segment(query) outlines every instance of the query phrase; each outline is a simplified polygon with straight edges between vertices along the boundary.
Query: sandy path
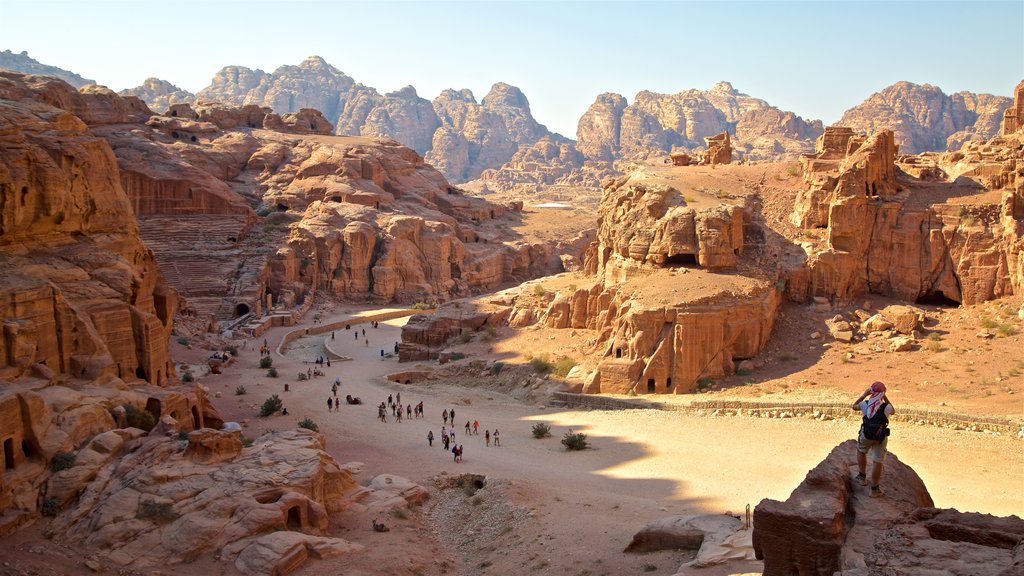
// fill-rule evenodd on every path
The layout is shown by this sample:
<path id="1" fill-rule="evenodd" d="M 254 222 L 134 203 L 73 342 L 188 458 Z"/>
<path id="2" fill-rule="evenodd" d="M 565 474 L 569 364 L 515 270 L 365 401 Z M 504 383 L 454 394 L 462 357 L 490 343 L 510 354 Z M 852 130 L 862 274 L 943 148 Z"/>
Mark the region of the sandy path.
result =
<path id="1" fill-rule="evenodd" d="M 493 574 L 517 565 L 540 567 L 545 572 L 591 570 L 594 574 L 636 570 L 648 557 L 624 556 L 620 551 L 644 522 L 672 513 L 738 513 L 766 498 L 783 499 L 835 445 L 856 433 L 856 421 L 771 420 L 740 417 L 713 418 L 658 411 L 568 411 L 525 406 L 495 392 L 438 385 L 400 385 L 384 381 L 383 374 L 409 368 L 395 359 L 380 359 L 380 349 L 391 350 L 405 318 L 383 322 L 377 330 L 366 325 L 367 346 L 350 331 L 338 330 L 332 347 L 354 360 L 334 363 L 325 377 L 297 383 L 294 375 L 310 366 L 301 362 L 318 356 L 323 336 L 302 338 L 285 356 L 273 356 L 281 378 L 267 378 L 254 352 L 245 352 L 236 367 L 209 383 L 225 395 L 215 402 L 227 418 L 250 419 L 247 435 L 290 427 L 308 415 L 328 437 L 328 450 L 341 462 L 365 462 L 363 482 L 380 473 L 395 473 L 423 483 L 436 474 L 470 472 L 513 481 L 520 505 L 537 510 L 536 534 L 519 535 L 515 543 L 522 558 L 492 565 Z M 1024 513 L 1024 442 L 1009 437 L 896 424 L 889 449 L 920 473 L 938 506 L 1003 515 Z M 386 424 L 376 421 L 376 404 L 399 391 L 405 404 L 424 401 L 426 418 L 397 424 L 391 416 Z M 457 464 L 439 448 L 442 409 L 455 407 L 457 415 L 457 441 L 465 446 L 465 463 Z M 363 398 L 362 406 L 343 405 L 340 412 L 327 414 L 326 399 L 335 376 L 344 381 L 338 397 L 350 394 Z M 566 454 L 558 441 L 569 427 L 588 434 L 593 450 Z M 261 419 L 252 417 L 270 393 L 280 393 L 290 416 Z M 538 419 L 552 424 L 552 437 L 537 441 L 530 436 L 531 424 Z M 484 447 L 483 429 L 501 429 L 502 447 Z M 480 436 L 464 437 L 462 427 L 467 419 L 480 421 Z M 550 541 L 573 540 L 573 545 L 547 557 Z M 274 328 L 267 336 L 272 345 L 288 330 Z M 250 390 L 247 396 L 230 395 L 240 381 Z M 676 559 L 663 555 L 658 572 L 663 573 Z M 426 431 L 435 431 L 435 448 L 427 448 Z M 285 381 L 292 391 L 282 392 Z"/>

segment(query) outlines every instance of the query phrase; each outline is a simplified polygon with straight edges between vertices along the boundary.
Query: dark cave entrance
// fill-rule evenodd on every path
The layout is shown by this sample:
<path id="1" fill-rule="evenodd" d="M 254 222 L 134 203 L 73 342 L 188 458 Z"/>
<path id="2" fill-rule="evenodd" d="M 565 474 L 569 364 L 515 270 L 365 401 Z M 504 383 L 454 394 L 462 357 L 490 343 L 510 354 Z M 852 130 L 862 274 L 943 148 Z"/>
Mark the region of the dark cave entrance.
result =
<path id="1" fill-rule="evenodd" d="M 647 392 L 652 394 L 656 392 L 656 386 L 655 379 L 650 377 L 647 381 Z"/>
<path id="2" fill-rule="evenodd" d="M 680 267 L 697 266 L 698 264 L 696 254 L 677 254 L 666 257 L 664 264 L 667 267 Z"/>
<path id="3" fill-rule="evenodd" d="M 240 317 L 245 315 L 250 312 L 250 307 L 245 303 L 238 303 L 235 308 L 235 313 L 236 317 Z"/>
<path id="4" fill-rule="evenodd" d="M 291 531 L 301 531 L 302 528 L 301 513 L 297 506 L 289 508 L 287 515 L 287 528 Z"/>
<path id="5" fill-rule="evenodd" d="M 950 307 L 954 308 L 962 305 L 959 301 L 952 299 L 945 295 L 941 290 L 937 290 L 924 293 L 916 299 L 915 303 L 921 305 L 930 305 L 944 307 Z"/>

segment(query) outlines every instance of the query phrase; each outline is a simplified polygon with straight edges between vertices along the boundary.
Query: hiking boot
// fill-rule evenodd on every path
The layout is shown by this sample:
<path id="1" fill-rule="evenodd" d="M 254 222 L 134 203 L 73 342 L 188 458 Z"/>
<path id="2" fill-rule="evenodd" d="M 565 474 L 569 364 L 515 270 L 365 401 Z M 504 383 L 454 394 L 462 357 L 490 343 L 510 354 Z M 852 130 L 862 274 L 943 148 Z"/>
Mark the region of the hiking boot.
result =
<path id="1" fill-rule="evenodd" d="M 884 496 L 884 491 L 878 486 L 872 486 L 870 490 L 870 495 L 872 498 L 876 498 Z"/>
<path id="2" fill-rule="evenodd" d="M 855 477 L 855 481 L 859 483 L 862 486 L 867 486 L 867 481 L 866 477 L 864 473 L 858 473 Z"/>

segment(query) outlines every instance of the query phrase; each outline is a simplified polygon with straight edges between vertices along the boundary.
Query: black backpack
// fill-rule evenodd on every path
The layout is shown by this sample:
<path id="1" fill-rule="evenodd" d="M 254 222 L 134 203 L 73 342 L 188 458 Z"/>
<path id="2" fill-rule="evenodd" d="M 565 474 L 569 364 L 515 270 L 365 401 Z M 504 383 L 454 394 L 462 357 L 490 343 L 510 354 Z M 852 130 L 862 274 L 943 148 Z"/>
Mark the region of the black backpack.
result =
<path id="1" fill-rule="evenodd" d="M 865 417 L 862 424 L 862 433 L 866 439 L 880 442 L 890 435 L 890 431 L 888 427 L 889 420 L 885 414 L 885 409 L 888 403 L 883 403 L 878 409 L 873 417 L 869 418 Z"/>

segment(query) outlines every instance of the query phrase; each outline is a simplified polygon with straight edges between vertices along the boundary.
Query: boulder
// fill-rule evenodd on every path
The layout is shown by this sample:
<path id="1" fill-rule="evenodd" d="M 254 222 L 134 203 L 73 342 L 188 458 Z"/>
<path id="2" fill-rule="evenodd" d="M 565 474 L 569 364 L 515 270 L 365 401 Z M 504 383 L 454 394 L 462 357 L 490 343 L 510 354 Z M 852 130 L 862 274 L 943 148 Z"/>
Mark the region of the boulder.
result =
<path id="1" fill-rule="evenodd" d="M 183 457 L 196 463 L 210 465 L 235 458 L 241 451 L 243 447 L 239 432 L 205 428 L 188 433 L 188 444 Z"/>
<path id="2" fill-rule="evenodd" d="M 970 574 L 1000 576 L 1015 566 L 1014 550 L 1024 538 L 1024 521 L 1014 516 L 1003 518 L 935 509 L 927 490 L 918 475 L 890 452 L 887 457 L 881 483 L 886 493 L 882 498 L 872 498 L 867 488 L 853 481 L 856 471 L 856 441 L 849 440 L 836 447 L 819 465 L 814 468 L 786 501 L 763 500 L 754 510 L 753 546 L 758 559 L 763 559 L 765 576 L 800 574 L 830 576 L 841 571 L 845 574 Z"/>
<path id="3" fill-rule="evenodd" d="M 639 553 L 663 550 L 683 550 L 695 553 L 696 558 L 683 566 L 699 568 L 720 564 L 735 560 L 754 560 L 753 548 L 750 543 L 750 532 L 742 530 L 742 522 L 733 516 L 721 515 L 690 515 L 688 516 L 671 516 L 651 522 L 634 535 L 631 542 L 623 552 L 630 553 Z"/>

